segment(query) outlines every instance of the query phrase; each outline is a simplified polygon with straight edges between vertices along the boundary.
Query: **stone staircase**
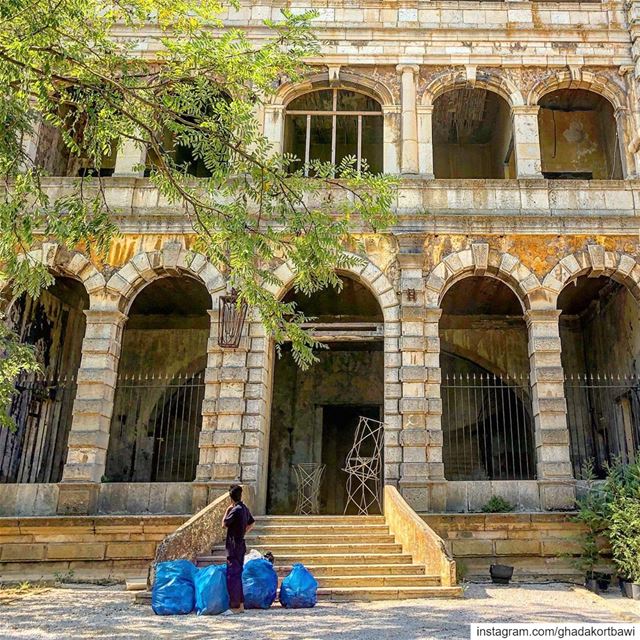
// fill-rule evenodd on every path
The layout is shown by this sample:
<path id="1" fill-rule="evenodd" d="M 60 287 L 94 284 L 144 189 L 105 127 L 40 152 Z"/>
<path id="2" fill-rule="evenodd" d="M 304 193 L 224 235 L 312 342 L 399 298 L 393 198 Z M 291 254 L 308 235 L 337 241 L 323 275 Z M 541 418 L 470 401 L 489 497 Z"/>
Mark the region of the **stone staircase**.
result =
<path id="1" fill-rule="evenodd" d="M 270 550 L 275 558 L 275 567 L 280 579 L 286 576 L 294 563 L 302 562 L 319 582 L 318 599 L 334 601 L 442 597 L 460 597 L 463 590 L 458 586 L 442 587 L 440 577 L 436 572 L 432 573 L 423 565 L 415 563 L 409 553 L 403 552 L 402 545 L 396 542 L 382 516 L 262 516 L 256 518 L 256 524 L 246 539 L 248 550 L 257 549 L 263 554 Z M 225 563 L 226 559 L 223 546 L 215 546 L 210 555 L 197 556 L 197 566 Z"/>

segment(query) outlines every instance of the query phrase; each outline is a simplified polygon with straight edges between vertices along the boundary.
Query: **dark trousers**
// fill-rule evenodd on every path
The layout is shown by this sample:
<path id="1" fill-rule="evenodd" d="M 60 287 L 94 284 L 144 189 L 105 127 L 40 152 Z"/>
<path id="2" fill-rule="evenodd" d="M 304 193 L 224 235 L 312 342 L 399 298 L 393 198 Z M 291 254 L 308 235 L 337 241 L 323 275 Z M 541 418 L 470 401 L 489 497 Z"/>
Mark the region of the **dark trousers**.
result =
<path id="1" fill-rule="evenodd" d="M 226 576 L 231 608 L 238 608 L 244 601 L 242 582 L 242 574 L 244 558 L 246 551 L 246 546 L 244 541 L 238 541 L 228 540 L 226 544 L 227 560 L 227 574 Z"/>

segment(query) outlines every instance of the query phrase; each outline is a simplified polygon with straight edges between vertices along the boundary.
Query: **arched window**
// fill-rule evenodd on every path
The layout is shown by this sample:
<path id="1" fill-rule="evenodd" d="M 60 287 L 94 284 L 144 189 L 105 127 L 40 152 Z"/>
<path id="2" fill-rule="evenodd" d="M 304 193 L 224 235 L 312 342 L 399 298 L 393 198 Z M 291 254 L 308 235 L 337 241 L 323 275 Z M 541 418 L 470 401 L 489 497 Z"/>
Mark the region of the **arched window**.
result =
<path id="1" fill-rule="evenodd" d="M 435 177 L 439 179 L 501 179 L 515 177 L 515 160 L 513 152 L 513 131 L 510 106 L 504 99 L 494 92 L 479 88 L 461 88 L 448 91 L 437 98 L 434 103 L 433 120 L 433 145 Z"/>
<path id="2" fill-rule="evenodd" d="M 600 95 L 590 91 L 581 89 L 560 89 L 547 94 L 539 100 L 540 111 L 538 116 L 543 177 L 553 179 L 622 179 L 621 154 L 613 108 L 609 101 Z"/>
<path id="3" fill-rule="evenodd" d="M 212 176 L 212 168 L 217 164 L 226 163 L 228 159 L 228 149 L 224 143 L 230 136 L 229 127 L 228 106 L 233 99 L 226 93 L 211 89 L 211 94 L 204 99 L 196 93 L 198 88 L 194 88 L 192 104 L 183 95 L 182 102 L 188 104 L 188 108 L 181 110 L 180 122 L 166 123 L 157 139 L 157 143 L 178 168 L 182 169 L 188 174 L 197 178 L 207 178 Z M 155 149 L 149 146 L 147 150 L 145 176 L 149 176 L 153 167 L 158 166 L 160 159 Z M 202 131 L 195 125 L 207 119 L 207 130 L 211 134 L 205 142 L 202 138 Z M 187 123 L 194 124 L 193 130 Z M 215 123 L 215 129 L 211 128 Z"/>
<path id="4" fill-rule="evenodd" d="M 633 463 L 640 453 L 640 379 L 638 375 L 638 365 L 640 325 L 638 321 L 638 303 L 625 286 L 606 276 L 583 275 L 567 283 L 558 298 L 562 364 L 565 375 L 565 392 L 571 456 L 575 478 L 582 478 L 587 464 L 591 467 L 591 471 L 596 477 L 605 478 L 608 465 L 617 460 L 627 463 Z"/>
<path id="5" fill-rule="evenodd" d="M 383 169 L 383 122 L 381 105 L 374 99 L 364 94 L 342 89 L 327 89 L 312 92 L 299 97 L 289 103 L 286 110 L 285 139 L 284 148 L 286 153 L 294 155 L 300 161 L 292 165 L 292 170 L 300 169 L 301 163 L 308 165 L 309 161 L 318 160 L 339 165 L 346 156 L 356 157 L 356 170 L 362 170 L 365 161 L 369 171 L 373 173 L 380 173 Z"/>

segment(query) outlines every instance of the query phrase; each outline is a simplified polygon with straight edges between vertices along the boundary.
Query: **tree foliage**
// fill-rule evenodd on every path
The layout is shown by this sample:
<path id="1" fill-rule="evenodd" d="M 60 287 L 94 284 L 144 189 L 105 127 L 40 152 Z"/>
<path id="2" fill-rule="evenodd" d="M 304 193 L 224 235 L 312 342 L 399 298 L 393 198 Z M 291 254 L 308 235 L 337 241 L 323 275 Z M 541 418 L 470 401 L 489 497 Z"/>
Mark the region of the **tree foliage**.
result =
<path id="1" fill-rule="evenodd" d="M 293 305 L 278 302 L 263 285 L 277 283 L 270 268 L 280 260 L 290 261 L 296 274 L 295 287 L 308 294 L 330 285 L 340 287 L 335 270 L 352 266 L 359 260 L 344 254 L 344 247 L 352 245 L 351 228 L 380 230 L 390 224 L 394 179 L 355 169 L 354 158 L 346 159 L 337 167 L 319 161 L 306 168 L 299 161 L 273 153 L 258 124 L 257 113 L 282 82 L 299 80 L 305 73 L 304 59 L 319 50 L 311 25 L 314 13 L 294 14 L 283 9 L 281 21 L 266 21 L 259 40 L 252 40 L 242 28 L 223 28 L 221 17 L 238 6 L 211 0 L 4 0 L 0 5 L 0 170 L 3 179 L 0 207 L 0 276 L 11 283 L 14 295 L 25 291 L 34 297 L 53 280 L 45 268 L 24 256 L 38 242 L 51 237 L 69 248 L 80 247 L 100 260 L 119 231 L 98 176 L 106 156 L 134 142 L 153 159 L 149 179 L 189 222 L 196 238 L 194 249 L 205 254 L 240 292 L 240 299 L 255 309 L 275 341 L 291 340 L 297 361 L 304 366 L 313 361 L 313 338 L 302 330 L 303 315 Z M 46 172 L 25 148 L 25 141 L 37 137 L 41 122 L 58 130 L 69 157 L 85 170 L 63 197 L 54 198 L 46 187 Z M 187 149 L 210 177 L 194 180 L 192 164 L 181 160 L 180 149 Z M 13 372 L 1 365 L 0 382 Z"/>

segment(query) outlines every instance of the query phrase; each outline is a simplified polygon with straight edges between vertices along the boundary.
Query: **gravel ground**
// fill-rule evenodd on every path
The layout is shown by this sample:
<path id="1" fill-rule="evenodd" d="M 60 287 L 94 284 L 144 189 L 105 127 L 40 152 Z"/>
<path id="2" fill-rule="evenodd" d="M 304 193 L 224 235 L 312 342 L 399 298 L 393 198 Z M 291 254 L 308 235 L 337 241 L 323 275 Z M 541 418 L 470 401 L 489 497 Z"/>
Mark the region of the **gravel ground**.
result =
<path id="1" fill-rule="evenodd" d="M 560 584 L 499 587 L 477 584 L 468 586 L 464 600 L 414 600 L 394 602 L 346 603 L 322 603 L 312 610 L 286 610 L 276 605 L 268 611 L 251 611 L 233 618 L 184 616 L 156 617 L 149 607 L 133 604 L 133 595 L 118 588 L 92 588 L 88 586 L 55 589 L 24 595 L 0 605 L 0 639 L 78 639 L 82 638 L 139 639 L 173 638 L 255 640 L 285 640 L 296 638 L 365 640 L 456 639 L 469 640 L 471 622 L 640 622 L 640 608 L 637 603 L 612 596 L 602 599 L 582 589 Z"/>

